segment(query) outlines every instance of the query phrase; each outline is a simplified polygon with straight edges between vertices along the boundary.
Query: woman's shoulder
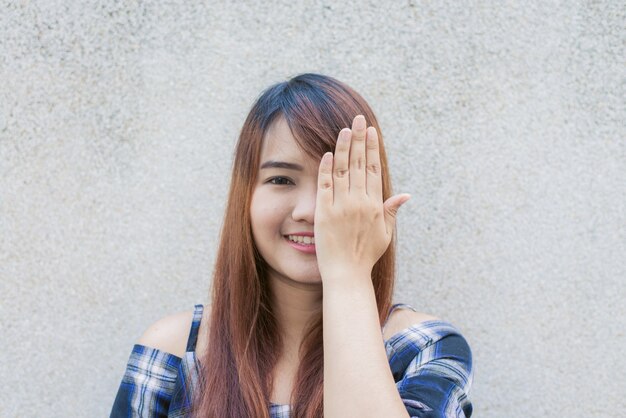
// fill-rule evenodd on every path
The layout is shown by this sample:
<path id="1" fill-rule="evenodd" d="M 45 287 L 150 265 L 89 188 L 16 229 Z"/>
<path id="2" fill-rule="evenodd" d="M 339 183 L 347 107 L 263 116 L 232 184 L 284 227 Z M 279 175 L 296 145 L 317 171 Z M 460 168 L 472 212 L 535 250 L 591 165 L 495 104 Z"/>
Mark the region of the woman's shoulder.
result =
<path id="1" fill-rule="evenodd" d="M 453 416 L 470 416 L 473 409 L 468 397 L 473 378 L 472 352 L 466 340 L 457 328 L 449 322 L 415 310 L 406 304 L 402 309 L 395 308 L 389 320 L 397 332 L 385 341 L 392 373 L 399 389 L 402 399 L 412 416 L 423 413 L 422 406 L 427 404 L 437 416 L 449 416 L 446 412 L 456 407 L 457 413 Z M 391 329 L 389 335 L 395 332 Z M 466 414 L 461 414 L 462 409 Z"/>
<path id="2" fill-rule="evenodd" d="M 414 349 L 420 350 L 432 344 L 450 344 L 452 343 L 470 354 L 470 349 L 465 339 L 460 330 L 451 323 L 443 319 L 415 310 L 412 306 L 405 304 L 395 304 L 393 309 L 383 329 L 383 335 L 385 343 L 393 347 L 404 349 L 410 347 Z"/>
<path id="3" fill-rule="evenodd" d="M 423 363 L 413 365 L 417 367 L 434 360 L 441 361 L 453 361 L 455 369 L 462 369 L 464 377 L 471 376 L 472 364 L 472 353 L 469 344 L 458 328 L 449 322 L 430 315 L 418 312 L 409 305 L 402 304 L 402 310 L 399 305 L 392 312 L 388 320 L 388 324 L 384 330 L 384 338 L 388 353 L 393 359 L 394 367 L 399 371 L 405 371 L 411 362 L 415 360 Z"/>
<path id="4" fill-rule="evenodd" d="M 388 318 L 383 333 L 384 340 L 388 340 L 400 333 L 412 327 L 418 326 L 429 321 L 440 321 L 440 319 L 427 313 L 419 312 L 409 305 L 405 304 L 395 304 L 397 305 Z"/>
<path id="5" fill-rule="evenodd" d="M 190 334 L 193 331 L 194 317 L 200 327 L 209 321 L 204 320 L 200 321 L 199 314 L 204 316 L 206 312 L 202 313 L 202 305 L 197 305 L 195 310 L 189 310 L 168 315 L 158 320 L 149 326 L 139 339 L 137 344 L 156 349 L 182 358 L 187 350 Z"/>

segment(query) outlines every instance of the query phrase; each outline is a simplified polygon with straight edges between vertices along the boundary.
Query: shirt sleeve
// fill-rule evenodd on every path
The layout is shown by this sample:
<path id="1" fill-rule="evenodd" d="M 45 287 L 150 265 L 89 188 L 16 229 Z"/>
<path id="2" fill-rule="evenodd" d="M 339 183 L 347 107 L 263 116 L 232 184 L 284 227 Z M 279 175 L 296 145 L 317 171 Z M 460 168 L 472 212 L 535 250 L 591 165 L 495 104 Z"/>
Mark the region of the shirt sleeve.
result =
<path id="1" fill-rule="evenodd" d="M 428 321 L 412 327 L 393 337 L 388 348 L 392 370 L 400 396 L 411 418 L 429 418 L 440 417 L 469 418 L 472 413 L 472 405 L 468 397 L 473 377 L 471 350 L 464 337 L 450 324 L 440 321 Z"/>
<path id="2" fill-rule="evenodd" d="M 139 417 L 146 418 L 167 417 L 170 403 L 177 379 L 178 367 L 181 359 L 171 354 L 155 349 L 141 345 L 134 345 L 110 414 L 110 418 L 132 418 Z"/>

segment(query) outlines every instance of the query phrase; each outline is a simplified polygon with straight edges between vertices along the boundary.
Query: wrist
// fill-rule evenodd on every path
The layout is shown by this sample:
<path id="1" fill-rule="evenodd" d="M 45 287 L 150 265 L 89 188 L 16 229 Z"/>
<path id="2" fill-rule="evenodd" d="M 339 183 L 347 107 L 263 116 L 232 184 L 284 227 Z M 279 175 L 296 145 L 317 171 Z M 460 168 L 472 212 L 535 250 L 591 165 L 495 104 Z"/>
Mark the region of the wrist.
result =
<path id="1" fill-rule="evenodd" d="M 371 269 L 360 266 L 357 267 L 345 267 L 329 269 L 328 271 L 324 271 L 321 275 L 324 291 L 333 290 L 341 290 L 354 291 L 363 288 L 372 288 Z"/>

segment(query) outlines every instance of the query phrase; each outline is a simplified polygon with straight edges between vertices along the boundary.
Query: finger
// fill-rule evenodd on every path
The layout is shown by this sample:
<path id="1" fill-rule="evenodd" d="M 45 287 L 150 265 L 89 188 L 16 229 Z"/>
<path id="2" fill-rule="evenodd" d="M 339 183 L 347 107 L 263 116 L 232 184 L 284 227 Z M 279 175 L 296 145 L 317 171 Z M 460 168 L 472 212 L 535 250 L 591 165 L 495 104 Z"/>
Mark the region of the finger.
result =
<path id="1" fill-rule="evenodd" d="M 392 235 L 395 227 L 398 209 L 412 197 L 408 194 L 401 194 L 399 195 L 395 195 L 389 198 L 385 201 L 383 205 L 384 209 L 384 214 L 386 229 L 388 235 Z"/>
<path id="2" fill-rule="evenodd" d="M 350 181 L 349 170 L 349 158 L 351 138 L 352 134 L 350 128 L 345 128 L 340 131 L 336 145 L 333 161 L 333 177 L 335 198 L 339 198 L 348 194 Z"/>
<path id="3" fill-rule="evenodd" d="M 365 171 L 366 161 L 365 145 L 366 123 L 364 116 L 359 115 L 354 118 L 352 126 L 352 133 L 350 153 L 350 192 L 361 192 L 365 193 L 366 177 Z"/>
<path id="4" fill-rule="evenodd" d="M 374 127 L 368 127 L 366 133 L 366 182 L 367 194 L 378 202 L 381 202 L 383 198 L 382 191 L 382 186 L 381 167 L 379 145 L 377 132 Z"/>
<path id="5" fill-rule="evenodd" d="M 324 206 L 325 207 L 333 205 L 333 177 L 332 173 L 333 161 L 333 154 L 327 151 L 323 156 L 319 166 L 318 177 L 317 206 L 317 208 Z"/>

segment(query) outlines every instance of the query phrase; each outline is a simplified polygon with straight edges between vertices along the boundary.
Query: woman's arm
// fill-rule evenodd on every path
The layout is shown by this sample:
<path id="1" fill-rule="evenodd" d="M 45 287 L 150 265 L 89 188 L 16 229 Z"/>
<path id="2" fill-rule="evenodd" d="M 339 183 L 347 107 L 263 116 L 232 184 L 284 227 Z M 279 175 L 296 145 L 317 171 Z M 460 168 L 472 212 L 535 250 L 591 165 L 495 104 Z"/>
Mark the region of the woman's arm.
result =
<path id="1" fill-rule="evenodd" d="M 471 409 L 465 395 L 471 381 L 471 354 L 462 337 L 449 339 L 446 347 L 429 345 L 435 339 L 422 343 L 416 330 L 415 341 L 405 341 L 411 349 L 402 351 L 402 355 L 415 355 L 414 370 L 406 370 L 401 381 L 396 384 L 389 362 L 380 329 L 378 312 L 371 274 L 373 266 L 389 246 L 394 230 L 397 210 L 408 199 L 409 195 L 395 195 L 383 202 L 380 159 L 377 133 L 374 127 L 366 128 L 364 116 L 356 116 L 351 129 L 345 129 L 340 132 L 334 155 L 328 153 L 323 157 L 319 168 L 315 223 L 316 254 L 323 285 L 324 353 L 324 417 L 335 418 L 350 416 L 402 418 L 417 417 L 469 416 Z"/>
<path id="2" fill-rule="evenodd" d="M 472 356 L 470 348 L 465 339 L 455 327 L 446 322 L 438 320 L 430 320 L 412 326 L 399 333 L 388 341 L 388 349 L 390 353 L 392 373 L 397 381 L 396 386 L 411 416 L 420 417 L 453 417 L 466 418 L 472 415 L 473 407 L 468 397 L 473 377 Z"/>
<path id="3" fill-rule="evenodd" d="M 374 297 L 360 299 L 362 293 L 374 294 L 357 288 L 346 292 L 347 297 L 336 297 L 340 291 L 331 287 L 324 295 L 324 321 L 332 326 L 324 327 L 325 371 L 325 405 L 327 393 L 342 411 L 337 414 L 346 416 L 366 408 L 359 416 L 420 417 L 471 417 L 473 408 L 468 398 L 473 376 L 471 349 L 463 336 L 450 324 L 430 316 L 410 311 L 404 312 L 402 316 L 390 319 L 387 327 L 396 330 L 389 334 L 390 358 L 378 331 L 378 321 L 376 310 L 366 309 L 368 298 L 375 307 Z M 362 314 L 369 311 L 369 320 Z M 378 415 L 374 408 L 382 412 Z"/>
<path id="4" fill-rule="evenodd" d="M 354 416 L 371 417 L 408 418 L 409 414 L 403 403 L 392 375 L 380 329 L 377 307 L 371 280 L 361 277 L 352 277 L 349 285 L 345 277 L 337 277 L 336 280 L 328 280 L 331 284 L 324 282 L 323 301 L 324 335 L 324 416 L 329 418 Z"/>
<path id="5" fill-rule="evenodd" d="M 178 367 L 185 350 L 185 346 L 192 318 L 193 311 L 168 316 L 156 322 L 148 328 L 133 348 L 123 376 L 110 414 L 110 418 L 127 418 L 140 416 L 154 418 L 167 416 L 178 375 Z"/>
<path id="6" fill-rule="evenodd" d="M 316 253 L 323 286 L 324 348 L 324 417 L 335 418 L 350 416 L 404 418 L 409 416 L 398 393 L 389 366 L 379 325 L 378 313 L 371 276 L 372 267 L 389 246 L 395 225 L 395 215 L 398 209 L 410 197 L 406 195 L 393 196 L 383 203 L 380 159 L 377 133 L 374 127 L 366 128 L 365 118 L 361 114 L 353 120 L 352 130 L 346 128 L 339 133 L 334 156 L 328 153 L 322 158 L 319 170 L 315 222 Z"/>

